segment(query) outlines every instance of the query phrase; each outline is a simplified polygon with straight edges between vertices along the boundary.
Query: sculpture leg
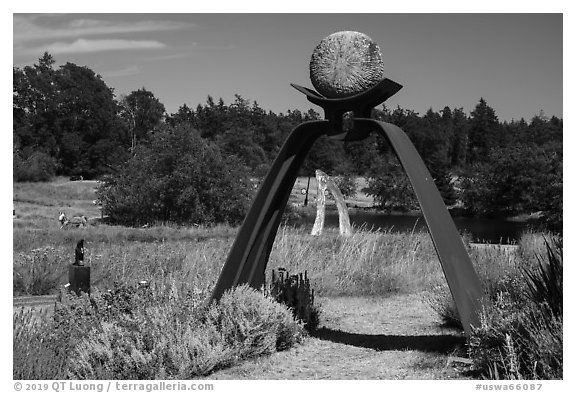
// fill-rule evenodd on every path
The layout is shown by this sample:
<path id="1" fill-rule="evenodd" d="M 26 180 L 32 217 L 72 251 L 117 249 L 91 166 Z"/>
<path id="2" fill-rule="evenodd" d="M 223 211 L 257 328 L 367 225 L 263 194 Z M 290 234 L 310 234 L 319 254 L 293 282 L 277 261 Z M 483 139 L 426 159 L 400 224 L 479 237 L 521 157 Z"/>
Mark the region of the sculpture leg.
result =
<path id="1" fill-rule="evenodd" d="M 479 313 L 483 296 L 483 291 L 480 282 L 453 221 L 429 172 L 408 136 L 398 127 L 392 124 L 369 119 L 354 119 L 361 126 L 372 126 L 390 142 L 413 187 L 425 219 L 445 276 L 455 302 L 462 324 L 467 335 L 471 334 L 471 325 L 479 326 Z"/>
<path id="2" fill-rule="evenodd" d="M 322 120 L 303 123 L 294 129 L 284 144 L 263 182 L 245 219 L 236 237 L 212 294 L 211 300 L 219 299 L 225 291 L 235 286 L 246 283 L 255 288 L 259 288 L 263 284 L 266 265 L 269 257 L 281 218 L 295 181 L 299 169 L 311 147 L 318 137 L 327 132 L 328 128 L 328 121 Z"/>

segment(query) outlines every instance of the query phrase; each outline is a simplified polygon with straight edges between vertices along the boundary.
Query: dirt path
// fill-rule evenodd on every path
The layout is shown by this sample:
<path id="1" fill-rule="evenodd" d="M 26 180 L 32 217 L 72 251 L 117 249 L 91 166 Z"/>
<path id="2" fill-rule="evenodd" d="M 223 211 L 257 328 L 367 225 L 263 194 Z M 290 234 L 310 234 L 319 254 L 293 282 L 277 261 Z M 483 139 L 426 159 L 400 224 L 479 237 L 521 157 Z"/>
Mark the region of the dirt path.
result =
<path id="1" fill-rule="evenodd" d="M 46 295 L 42 296 L 29 296 L 13 297 L 13 312 L 17 312 L 23 308 L 34 308 L 36 315 L 41 315 L 41 313 L 47 313 L 47 315 L 51 315 L 54 310 L 54 305 L 56 301 L 57 295 Z"/>
<path id="2" fill-rule="evenodd" d="M 321 327 L 315 337 L 308 337 L 305 343 L 290 350 L 246 362 L 210 375 L 207 379 L 398 379 L 467 379 L 463 373 L 468 366 L 455 360 L 454 356 L 463 356 L 464 337 L 457 331 L 440 327 L 433 311 L 416 295 L 400 295 L 387 298 L 327 298 L 319 299 L 322 308 Z"/>

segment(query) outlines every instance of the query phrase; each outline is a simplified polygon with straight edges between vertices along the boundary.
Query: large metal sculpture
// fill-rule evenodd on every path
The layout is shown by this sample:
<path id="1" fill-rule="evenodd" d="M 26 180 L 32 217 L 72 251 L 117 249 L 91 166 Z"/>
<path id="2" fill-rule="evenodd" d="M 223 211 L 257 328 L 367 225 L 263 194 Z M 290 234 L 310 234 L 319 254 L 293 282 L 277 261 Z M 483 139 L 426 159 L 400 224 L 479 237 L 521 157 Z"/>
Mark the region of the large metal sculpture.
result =
<path id="1" fill-rule="evenodd" d="M 335 98 L 327 98 L 310 89 L 293 84 L 294 88 L 306 95 L 309 101 L 323 108 L 326 120 L 306 122 L 298 126 L 291 132 L 266 176 L 238 233 L 212 294 L 211 300 L 219 299 L 226 290 L 238 285 L 246 283 L 255 288 L 260 288 L 264 282 L 265 270 L 281 218 L 301 165 L 314 142 L 323 135 L 342 141 L 357 141 L 365 139 L 373 132 L 380 134 L 389 142 L 408 176 L 417 197 L 466 334 L 470 334 L 472 325 L 479 325 L 479 313 L 483 296 L 481 285 L 453 221 L 428 170 L 407 135 L 397 126 L 370 118 L 372 109 L 384 102 L 400 90 L 402 86 L 385 77 L 363 91 L 350 95 L 348 91 Z M 361 37 L 360 46 L 365 46 L 367 56 L 379 62 L 381 58 L 373 55 L 374 45 Z M 333 69 L 341 73 L 340 58 L 331 63 L 339 65 Z M 330 47 L 327 52 L 339 54 L 343 52 Z M 345 41 L 349 38 L 358 39 L 355 35 L 343 35 Z M 343 117 L 345 113 L 351 114 L 345 124 Z M 352 71 L 359 72 L 354 66 Z"/>

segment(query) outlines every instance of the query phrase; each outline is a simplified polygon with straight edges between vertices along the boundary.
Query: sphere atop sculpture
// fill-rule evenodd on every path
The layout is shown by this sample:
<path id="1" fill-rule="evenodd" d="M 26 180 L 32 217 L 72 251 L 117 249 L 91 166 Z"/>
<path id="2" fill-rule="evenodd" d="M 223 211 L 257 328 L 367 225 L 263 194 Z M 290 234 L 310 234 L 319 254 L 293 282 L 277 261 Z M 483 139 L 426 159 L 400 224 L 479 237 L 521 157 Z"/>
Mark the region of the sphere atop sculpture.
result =
<path id="1" fill-rule="evenodd" d="M 377 44 L 369 37 L 363 33 L 351 31 L 344 31 L 331 34 L 320 42 L 313 52 L 310 63 L 310 75 L 313 86 L 319 93 L 329 98 L 341 98 L 361 93 L 381 81 L 383 77 L 383 64 L 380 50 Z"/>

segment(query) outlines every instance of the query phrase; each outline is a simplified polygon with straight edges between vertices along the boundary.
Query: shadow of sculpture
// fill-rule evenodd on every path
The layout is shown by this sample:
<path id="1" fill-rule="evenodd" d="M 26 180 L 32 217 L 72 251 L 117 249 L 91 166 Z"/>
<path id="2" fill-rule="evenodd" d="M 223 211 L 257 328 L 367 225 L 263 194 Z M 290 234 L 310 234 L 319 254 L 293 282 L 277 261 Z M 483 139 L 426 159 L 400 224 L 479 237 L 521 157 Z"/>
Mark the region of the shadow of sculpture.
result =
<path id="1" fill-rule="evenodd" d="M 457 333 L 440 335 L 401 335 L 371 334 L 352 333 L 343 331 L 326 328 L 321 328 L 311 333 L 311 335 L 322 340 L 381 351 L 406 350 L 415 350 L 425 352 L 432 352 L 444 354 L 448 354 L 464 346 L 466 342 L 465 336 Z"/>

